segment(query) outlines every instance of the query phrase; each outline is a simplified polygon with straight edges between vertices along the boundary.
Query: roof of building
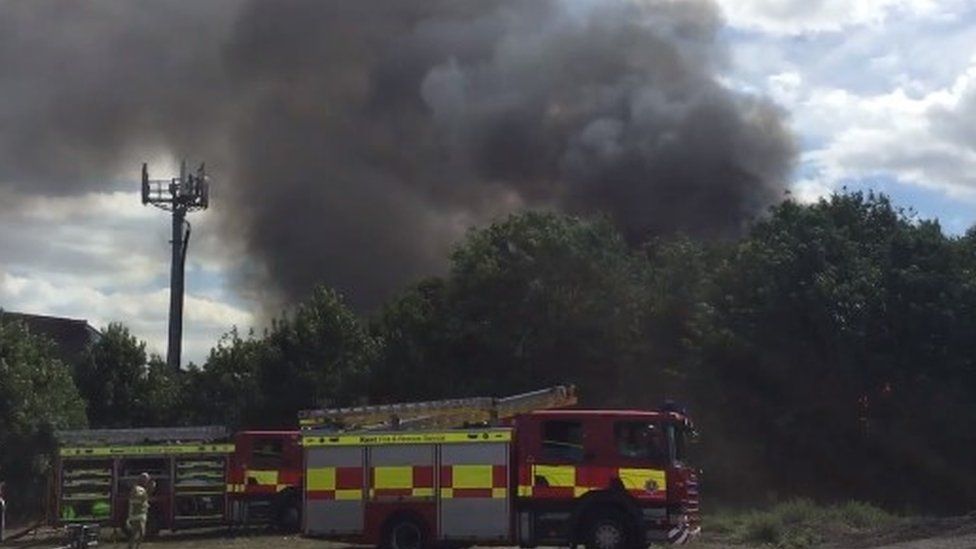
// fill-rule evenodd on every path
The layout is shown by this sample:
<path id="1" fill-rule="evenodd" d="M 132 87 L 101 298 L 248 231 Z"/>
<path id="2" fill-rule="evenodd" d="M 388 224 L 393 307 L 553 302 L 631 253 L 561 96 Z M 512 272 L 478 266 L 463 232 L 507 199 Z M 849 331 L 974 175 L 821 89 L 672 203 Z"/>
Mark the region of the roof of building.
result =
<path id="1" fill-rule="evenodd" d="M 0 321 L 7 322 L 20 322 L 24 324 L 29 332 L 34 335 L 47 337 L 55 343 L 58 358 L 67 364 L 75 364 L 81 359 L 87 347 L 101 337 L 101 333 L 90 325 L 86 320 L 12 312 L 0 311 Z"/>

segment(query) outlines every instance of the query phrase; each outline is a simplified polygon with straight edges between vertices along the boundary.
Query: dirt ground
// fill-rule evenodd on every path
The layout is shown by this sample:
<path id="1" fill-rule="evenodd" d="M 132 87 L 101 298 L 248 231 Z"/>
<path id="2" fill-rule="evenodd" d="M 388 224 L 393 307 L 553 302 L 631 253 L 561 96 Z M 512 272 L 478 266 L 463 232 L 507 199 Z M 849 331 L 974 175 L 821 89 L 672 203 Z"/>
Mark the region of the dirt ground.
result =
<path id="1" fill-rule="evenodd" d="M 820 546 L 825 549 L 858 549 L 881 548 L 904 549 L 976 549 L 976 513 L 963 517 L 941 518 L 922 518 L 904 519 L 898 524 L 880 531 L 851 533 L 833 536 L 830 541 Z M 164 534 L 141 545 L 147 549 L 233 549 L 296 548 L 339 549 L 352 547 L 348 545 L 292 535 L 273 534 L 263 530 L 243 533 L 231 533 L 224 529 Z M 40 530 L 19 539 L 2 544 L 3 547 L 36 548 L 54 548 L 60 545 L 57 532 L 49 530 Z M 711 535 L 706 532 L 702 537 L 686 546 L 689 549 L 718 549 L 723 548 L 746 549 L 745 547 Z M 124 540 L 112 541 L 110 533 L 106 533 L 100 547 L 126 548 Z"/>

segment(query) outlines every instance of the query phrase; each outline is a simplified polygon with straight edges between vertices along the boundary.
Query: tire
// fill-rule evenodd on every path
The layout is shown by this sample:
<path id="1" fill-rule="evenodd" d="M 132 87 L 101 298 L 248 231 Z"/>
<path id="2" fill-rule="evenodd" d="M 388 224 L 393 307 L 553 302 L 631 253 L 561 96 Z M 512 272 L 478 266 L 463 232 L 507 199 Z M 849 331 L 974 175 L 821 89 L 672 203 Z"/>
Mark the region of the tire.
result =
<path id="1" fill-rule="evenodd" d="M 298 501 L 294 498 L 288 498 L 278 509 L 275 515 L 275 524 L 278 529 L 283 532 L 292 533 L 297 532 L 301 527 L 301 507 Z"/>
<path id="2" fill-rule="evenodd" d="M 596 514 L 587 521 L 584 533 L 584 541 L 586 549 L 632 549 L 637 546 L 634 532 L 629 523 L 620 513 L 608 513 Z"/>
<path id="3" fill-rule="evenodd" d="M 385 549 L 426 549 L 429 545 L 427 530 L 421 522 L 410 517 L 394 517 L 385 529 L 381 547 Z"/>

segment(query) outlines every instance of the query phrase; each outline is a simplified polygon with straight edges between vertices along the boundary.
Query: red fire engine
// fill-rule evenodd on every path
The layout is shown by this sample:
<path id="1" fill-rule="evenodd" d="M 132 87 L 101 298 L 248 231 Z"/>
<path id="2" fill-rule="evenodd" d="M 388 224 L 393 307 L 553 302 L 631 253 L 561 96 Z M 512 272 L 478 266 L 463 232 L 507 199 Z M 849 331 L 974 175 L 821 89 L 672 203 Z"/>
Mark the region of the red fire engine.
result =
<path id="1" fill-rule="evenodd" d="M 393 549 L 417 549 L 436 541 L 527 546 L 582 543 L 603 549 L 643 545 L 646 541 L 683 541 L 699 530 L 697 476 L 684 460 L 685 441 L 692 428 L 687 416 L 673 411 L 629 411 L 561 409 L 577 403 L 573 387 L 561 386 L 502 399 L 474 398 L 311 411 L 300 414 L 301 431 L 242 431 L 231 437 L 222 427 L 100 430 L 57 433 L 61 444 L 54 468 L 51 519 L 52 524 L 93 523 L 122 528 L 132 483 L 140 472 L 149 472 L 157 484 L 151 498 L 149 531 L 221 524 L 275 523 L 286 529 L 302 525 L 305 534 L 384 544 Z"/>
<path id="2" fill-rule="evenodd" d="M 499 400 L 472 399 L 423 403 L 388 410 L 378 407 L 303 412 L 302 418 L 305 458 L 303 531 L 308 535 L 375 544 L 394 549 L 419 549 L 437 543 L 517 545 L 523 546 L 584 544 L 592 548 L 609 549 L 643 546 L 652 541 L 683 542 L 699 531 L 697 473 L 685 463 L 685 442 L 693 427 L 686 415 L 670 411 L 577 410 L 516 411 L 521 408 L 552 408 L 576 399 L 565 387 Z M 461 420 L 479 422 L 490 418 L 504 427 L 444 428 Z M 549 405 L 540 406 L 539 398 L 550 398 Z"/>
<path id="3" fill-rule="evenodd" d="M 299 431 L 244 431 L 236 434 L 234 438 L 235 451 L 231 454 L 227 477 L 227 489 L 230 508 L 229 519 L 232 523 L 239 524 L 269 522 L 286 531 L 298 530 L 300 525 L 302 500 L 301 493 L 303 481 L 302 451 Z"/>
<path id="4" fill-rule="evenodd" d="M 141 472 L 149 473 L 157 485 L 152 492 L 148 528 L 150 532 L 214 525 L 274 522 L 285 528 L 297 528 L 299 523 L 302 479 L 302 456 L 299 431 L 241 431 L 230 438 L 224 427 L 194 427 L 188 428 L 112 429 L 58 432 L 60 446 L 52 476 L 52 504 L 49 508 L 49 523 L 56 525 L 87 523 L 122 528 L 125 523 L 131 486 Z"/>

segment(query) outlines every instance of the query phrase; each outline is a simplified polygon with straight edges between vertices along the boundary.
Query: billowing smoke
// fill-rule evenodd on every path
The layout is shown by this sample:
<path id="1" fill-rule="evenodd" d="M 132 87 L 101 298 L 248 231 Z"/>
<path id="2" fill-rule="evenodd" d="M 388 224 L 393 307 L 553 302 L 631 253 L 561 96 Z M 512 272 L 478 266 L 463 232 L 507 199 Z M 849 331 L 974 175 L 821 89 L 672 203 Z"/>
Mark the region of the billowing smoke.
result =
<path id="1" fill-rule="evenodd" d="M 243 244 L 256 264 L 245 276 L 251 288 L 268 287 L 286 301 L 303 296 L 317 282 L 337 286 L 362 308 L 376 304 L 403 283 L 443 268 L 447 251 L 468 227 L 525 207 L 610 215 L 633 241 L 676 230 L 703 236 L 732 235 L 783 192 L 795 149 L 780 112 L 766 100 L 730 90 L 716 80 L 725 56 L 716 36 L 722 21 L 712 3 L 696 0 L 487 0 L 309 1 L 133 2 L 126 0 L 84 3 L 11 0 L 0 5 L 0 185 L 38 192 L 73 192 L 99 184 L 123 167 L 137 166 L 146 149 L 206 159 L 220 187 L 225 235 Z"/>

